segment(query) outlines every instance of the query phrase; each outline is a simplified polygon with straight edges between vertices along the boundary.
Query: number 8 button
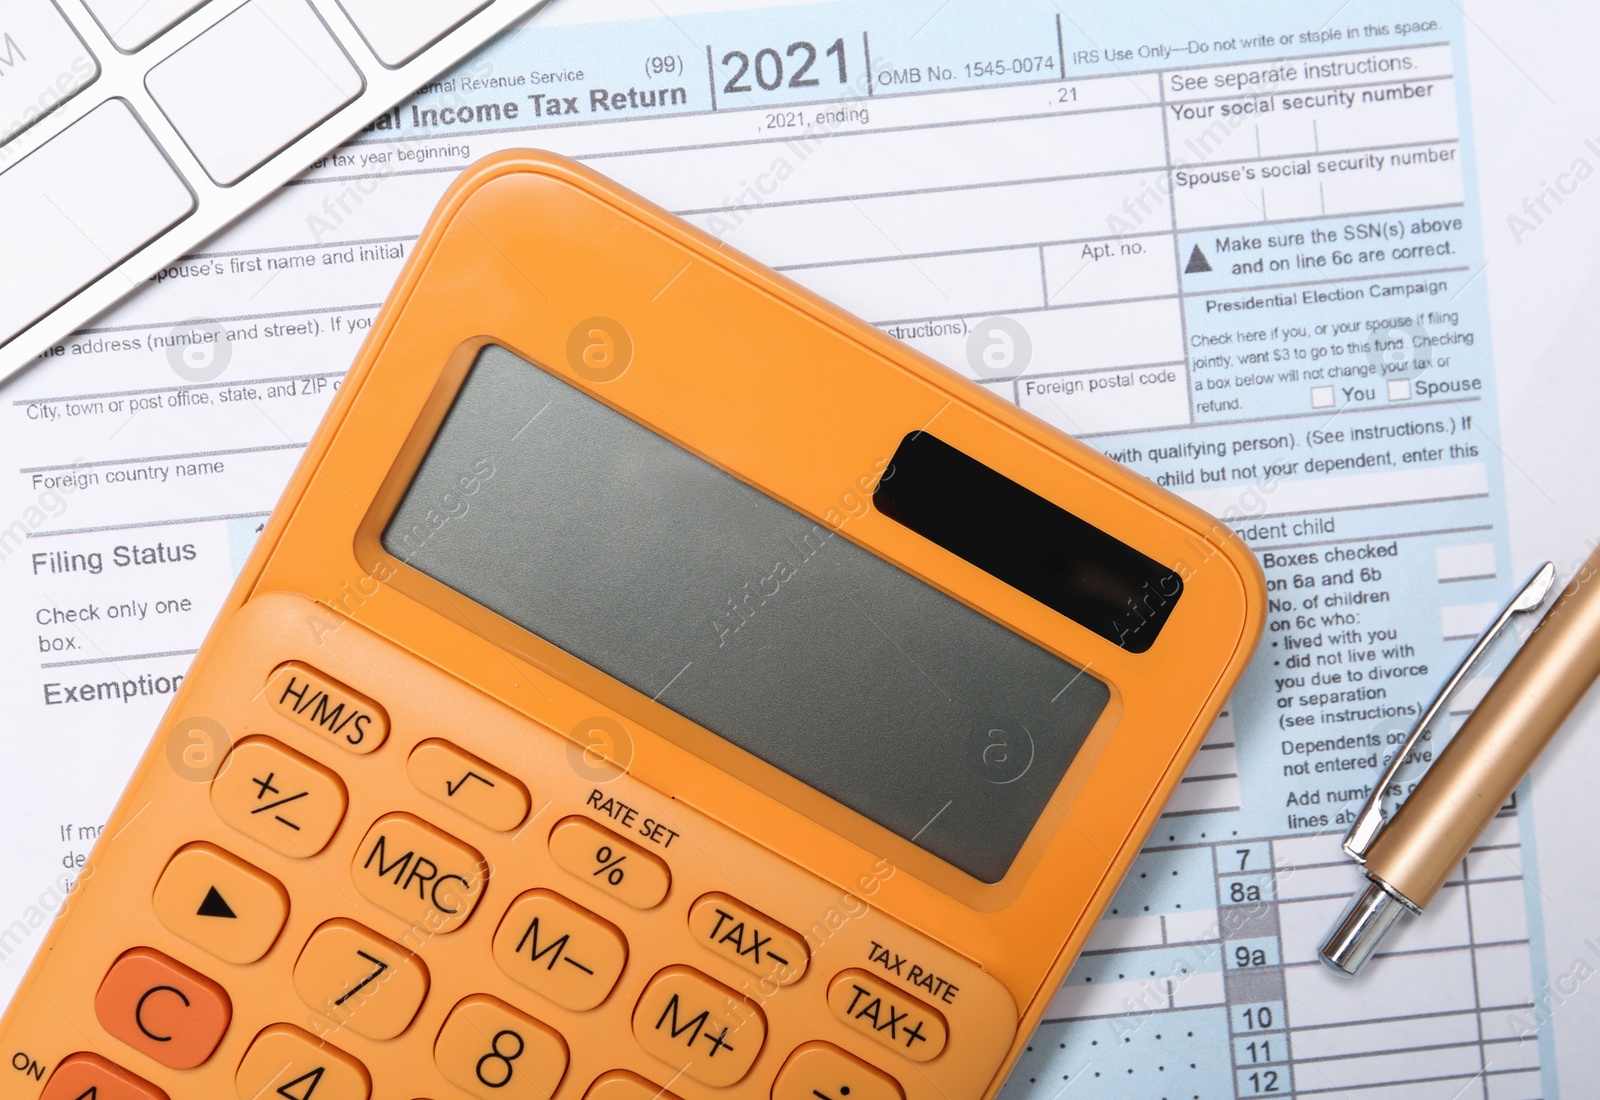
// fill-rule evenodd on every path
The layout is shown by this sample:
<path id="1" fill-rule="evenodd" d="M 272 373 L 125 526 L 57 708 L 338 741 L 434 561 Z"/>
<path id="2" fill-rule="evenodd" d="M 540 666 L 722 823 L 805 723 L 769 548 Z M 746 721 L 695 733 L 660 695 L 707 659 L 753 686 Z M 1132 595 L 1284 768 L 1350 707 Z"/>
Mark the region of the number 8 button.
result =
<path id="1" fill-rule="evenodd" d="M 435 1061 L 442 1075 L 467 1092 L 484 1100 L 545 1100 L 555 1092 L 569 1064 L 567 1048 L 559 1033 L 496 999 L 482 994 L 463 999 L 451 1012 L 435 1044 Z"/>

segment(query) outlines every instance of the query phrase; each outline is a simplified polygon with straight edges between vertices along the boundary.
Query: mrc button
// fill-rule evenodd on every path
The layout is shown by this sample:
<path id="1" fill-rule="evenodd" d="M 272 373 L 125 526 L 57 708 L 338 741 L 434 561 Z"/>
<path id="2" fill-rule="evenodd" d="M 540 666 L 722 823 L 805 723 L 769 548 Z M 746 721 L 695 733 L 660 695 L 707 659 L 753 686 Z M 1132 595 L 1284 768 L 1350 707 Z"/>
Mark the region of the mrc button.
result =
<path id="1" fill-rule="evenodd" d="M 947 1027 L 941 1013 L 864 971 L 850 970 L 838 975 L 828 987 L 828 1004 L 835 1016 L 853 1030 L 871 1037 L 916 1062 L 925 1062 L 937 1057 L 945 1047 L 948 1035 Z"/>
<path id="2" fill-rule="evenodd" d="M 278 667 L 269 679 L 263 694 L 272 709 L 303 728 L 328 738 L 349 751 L 360 754 L 370 753 L 380 746 L 388 736 L 388 719 L 384 710 L 371 700 L 304 664 L 291 662 Z"/>
<path id="3" fill-rule="evenodd" d="M 806 945 L 798 935 L 755 910 L 723 894 L 714 893 L 701 896 L 690 909 L 688 921 L 691 934 L 703 946 L 757 976 L 780 986 L 791 984 L 804 975 L 809 959 Z"/>
<path id="4" fill-rule="evenodd" d="M 352 875 L 358 890 L 369 900 L 411 924 L 439 935 L 453 931 L 467 920 L 480 897 L 487 871 L 482 855 L 468 845 L 408 815 L 396 813 L 381 818 L 369 829 L 352 862 Z"/>

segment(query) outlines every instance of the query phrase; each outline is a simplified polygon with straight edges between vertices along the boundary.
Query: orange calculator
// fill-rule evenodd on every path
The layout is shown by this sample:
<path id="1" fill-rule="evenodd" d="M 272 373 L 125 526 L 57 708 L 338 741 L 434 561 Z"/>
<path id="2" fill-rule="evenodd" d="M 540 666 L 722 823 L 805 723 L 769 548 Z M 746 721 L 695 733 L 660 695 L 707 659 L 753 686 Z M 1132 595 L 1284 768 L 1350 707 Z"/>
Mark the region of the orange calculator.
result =
<path id="1" fill-rule="evenodd" d="M 522 151 L 483 160 L 454 184 L 429 225 L 2 1024 L 5 1095 L 29 1100 L 656 1100 L 977 1100 L 994 1096 L 1252 651 L 1262 625 L 1264 582 L 1244 545 L 1206 515 L 586 169 L 555 156 Z"/>

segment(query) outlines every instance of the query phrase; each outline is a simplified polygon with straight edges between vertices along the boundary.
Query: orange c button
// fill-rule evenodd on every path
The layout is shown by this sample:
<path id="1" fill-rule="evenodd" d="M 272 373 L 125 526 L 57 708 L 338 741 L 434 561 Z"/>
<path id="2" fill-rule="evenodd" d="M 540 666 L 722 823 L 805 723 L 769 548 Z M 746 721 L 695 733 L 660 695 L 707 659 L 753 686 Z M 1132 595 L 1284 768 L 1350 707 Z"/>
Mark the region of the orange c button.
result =
<path id="1" fill-rule="evenodd" d="M 96 1016 L 106 1031 L 139 1052 L 172 1069 L 192 1069 L 207 1060 L 219 1044 L 231 1020 L 231 1002 L 221 985 L 151 948 L 136 948 L 119 957 L 102 983 L 95 999 Z"/>

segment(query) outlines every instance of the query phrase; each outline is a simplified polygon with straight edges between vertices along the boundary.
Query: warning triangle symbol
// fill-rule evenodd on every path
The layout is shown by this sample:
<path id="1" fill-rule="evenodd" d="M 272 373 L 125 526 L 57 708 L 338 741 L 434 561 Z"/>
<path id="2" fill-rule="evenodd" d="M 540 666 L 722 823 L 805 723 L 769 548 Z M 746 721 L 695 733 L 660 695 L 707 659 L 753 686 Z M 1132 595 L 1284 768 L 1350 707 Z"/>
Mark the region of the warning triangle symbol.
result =
<path id="1" fill-rule="evenodd" d="M 197 915 L 209 917 L 236 919 L 236 914 L 217 889 L 213 886 L 209 890 L 197 911 Z"/>
<path id="2" fill-rule="evenodd" d="M 275 1092 L 289 1100 L 312 1100 L 313 1095 L 325 1072 L 325 1067 L 318 1067 L 313 1070 L 278 1088 Z M 307 1085 L 302 1093 L 296 1093 L 289 1091 L 302 1084 Z"/>
<path id="3" fill-rule="evenodd" d="M 1184 274 L 1191 274 L 1209 272 L 1213 270 L 1206 257 L 1198 245 L 1195 245 L 1184 270 Z"/>

